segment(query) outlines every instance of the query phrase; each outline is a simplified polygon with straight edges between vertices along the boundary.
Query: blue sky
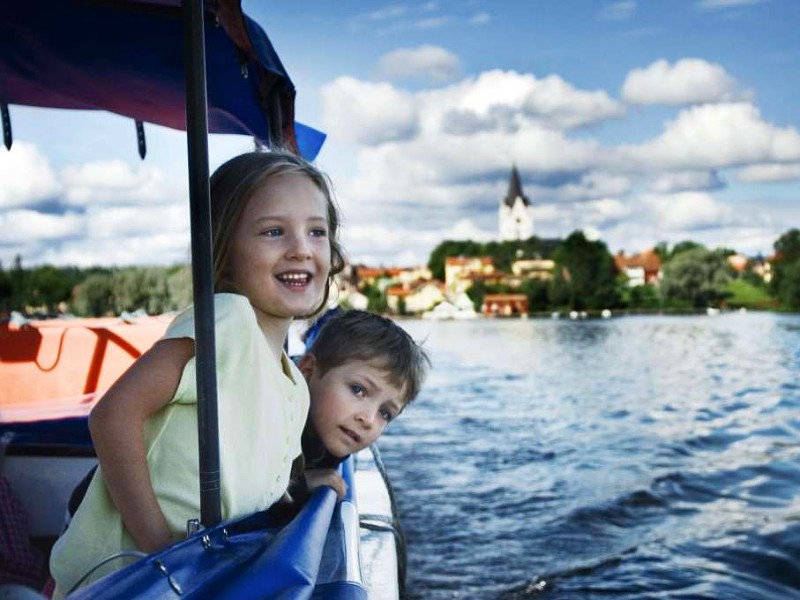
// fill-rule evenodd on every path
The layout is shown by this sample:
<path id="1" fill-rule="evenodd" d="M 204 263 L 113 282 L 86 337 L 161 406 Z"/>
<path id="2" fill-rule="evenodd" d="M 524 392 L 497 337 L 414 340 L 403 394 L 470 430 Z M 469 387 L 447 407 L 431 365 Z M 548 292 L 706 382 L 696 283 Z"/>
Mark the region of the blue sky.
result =
<path id="1" fill-rule="evenodd" d="M 352 261 L 400 267 L 425 262 L 431 249 L 442 239 L 497 239 L 497 205 L 505 193 L 511 164 L 516 164 L 534 208 L 534 234 L 544 237 L 565 236 L 577 228 L 608 243 L 610 250 L 641 251 L 661 241 L 697 240 L 712 247 L 725 246 L 750 254 L 769 254 L 777 236 L 800 222 L 800 3 L 795 0 L 578 0 L 381 2 L 320 0 L 288 3 L 244 0 L 244 10 L 266 29 L 298 89 L 297 118 L 329 133 L 317 163 L 332 176 L 345 219 L 343 239 Z M 131 121 L 108 115 L 11 107 L 16 142 L 11 152 L 0 149 L 0 260 L 7 266 L 18 252 L 26 264 L 165 264 L 188 259 L 188 235 L 185 141 L 180 133 L 147 125 L 148 158 L 138 160 Z M 249 139 L 232 136 L 211 136 L 211 167 L 252 146 Z"/>

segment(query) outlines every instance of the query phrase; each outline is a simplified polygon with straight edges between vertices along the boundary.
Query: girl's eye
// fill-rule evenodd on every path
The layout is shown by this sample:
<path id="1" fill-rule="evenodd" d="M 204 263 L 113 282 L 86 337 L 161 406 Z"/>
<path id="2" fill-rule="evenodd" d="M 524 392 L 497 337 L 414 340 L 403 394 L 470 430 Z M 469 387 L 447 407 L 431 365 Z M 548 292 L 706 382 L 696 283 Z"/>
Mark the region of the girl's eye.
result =
<path id="1" fill-rule="evenodd" d="M 273 228 L 269 228 L 262 231 L 262 235 L 263 235 L 267 237 L 277 237 L 281 235 L 282 233 L 282 229 L 278 227 L 271 227 Z"/>
<path id="2" fill-rule="evenodd" d="M 313 237 L 327 237 L 327 230 L 323 228 L 315 228 L 310 231 L 310 235 Z"/>
<path id="3" fill-rule="evenodd" d="M 358 384 L 351 384 L 350 387 L 352 393 L 359 397 L 363 397 L 365 395 L 366 391 L 364 387 Z"/>
<path id="4" fill-rule="evenodd" d="M 380 416 L 388 423 L 393 419 L 393 415 L 390 410 L 389 410 L 385 408 L 381 408 L 379 412 Z"/>

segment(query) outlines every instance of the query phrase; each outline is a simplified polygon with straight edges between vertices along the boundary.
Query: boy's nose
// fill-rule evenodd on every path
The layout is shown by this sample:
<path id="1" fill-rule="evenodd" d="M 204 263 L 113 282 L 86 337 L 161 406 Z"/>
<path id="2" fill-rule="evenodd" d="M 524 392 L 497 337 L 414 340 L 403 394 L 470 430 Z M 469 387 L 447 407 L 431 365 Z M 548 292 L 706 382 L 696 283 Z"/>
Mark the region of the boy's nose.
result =
<path id="1" fill-rule="evenodd" d="M 374 423 L 375 419 L 375 411 L 369 410 L 365 410 L 360 412 L 356 416 L 357 420 L 367 429 L 371 428 Z"/>

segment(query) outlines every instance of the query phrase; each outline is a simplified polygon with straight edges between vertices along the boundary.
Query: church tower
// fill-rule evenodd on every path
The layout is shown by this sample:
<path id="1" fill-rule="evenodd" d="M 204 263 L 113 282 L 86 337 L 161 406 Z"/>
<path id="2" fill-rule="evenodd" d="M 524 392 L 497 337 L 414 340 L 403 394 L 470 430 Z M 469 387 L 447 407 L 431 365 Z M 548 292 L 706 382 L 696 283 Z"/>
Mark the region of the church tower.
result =
<path id="1" fill-rule="evenodd" d="M 524 240 L 530 238 L 533 234 L 533 218 L 531 204 L 529 200 L 523 193 L 518 170 L 514 164 L 511 173 L 509 187 L 505 198 L 501 200 L 499 208 L 499 231 L 501 241 L 512 240 Z"/>

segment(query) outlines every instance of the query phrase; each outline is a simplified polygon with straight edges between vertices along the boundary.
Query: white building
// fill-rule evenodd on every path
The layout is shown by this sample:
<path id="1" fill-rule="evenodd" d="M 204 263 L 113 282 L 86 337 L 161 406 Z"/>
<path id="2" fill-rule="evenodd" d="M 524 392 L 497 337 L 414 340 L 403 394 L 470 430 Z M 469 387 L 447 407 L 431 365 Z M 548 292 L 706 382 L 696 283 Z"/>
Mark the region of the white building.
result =
<path id="1" fill-rule="evenodd" d="M 499 229 L 501 241 L 512 240 L 525 240 L 533 236 L 533 215 L 530 201 L 523 193 L 518 171 L 515 165 L 512 169 L 507 195 L 501 200 L 499 208 Z"/>

